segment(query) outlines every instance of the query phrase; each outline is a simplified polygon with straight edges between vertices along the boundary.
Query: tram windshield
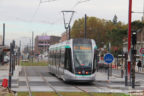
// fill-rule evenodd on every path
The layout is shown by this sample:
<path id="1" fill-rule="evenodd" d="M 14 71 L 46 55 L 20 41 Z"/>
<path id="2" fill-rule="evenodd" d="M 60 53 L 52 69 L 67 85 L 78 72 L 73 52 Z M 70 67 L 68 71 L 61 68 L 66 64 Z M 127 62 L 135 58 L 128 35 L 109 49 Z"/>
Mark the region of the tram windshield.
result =
<path id="1" fill-rule="evenodd" d="M 91 67 L 92 65 L 92 49 L 91 44 L 74 44 L 74 63 L 76 68 L 79 67 Z"/>

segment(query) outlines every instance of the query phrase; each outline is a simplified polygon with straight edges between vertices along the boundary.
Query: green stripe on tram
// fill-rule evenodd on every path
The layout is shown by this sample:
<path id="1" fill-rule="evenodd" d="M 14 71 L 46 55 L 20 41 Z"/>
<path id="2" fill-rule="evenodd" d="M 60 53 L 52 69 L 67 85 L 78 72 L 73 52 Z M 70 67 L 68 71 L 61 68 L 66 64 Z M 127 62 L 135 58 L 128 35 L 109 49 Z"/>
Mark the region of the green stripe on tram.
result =
<path id="1" fill-rule="evenodd" d="M 96 49 L 97 49 L 97 46 L 93 47 Z"/>
<path id="2" fill-rule="evenodd" d="M 66 45 L 65 48 L 72 48 L 70 46 Z"/>

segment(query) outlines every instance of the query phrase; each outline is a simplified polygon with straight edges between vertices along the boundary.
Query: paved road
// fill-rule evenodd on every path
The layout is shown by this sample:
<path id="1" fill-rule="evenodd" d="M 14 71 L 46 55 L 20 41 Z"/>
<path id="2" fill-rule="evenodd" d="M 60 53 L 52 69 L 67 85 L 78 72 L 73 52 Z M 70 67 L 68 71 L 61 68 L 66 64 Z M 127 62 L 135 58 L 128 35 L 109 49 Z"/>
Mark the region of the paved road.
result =
<path id="1" fill-rule="evenodd" d="M 58 91 L 66 91 L 70 92 L 72 91 L 77 92 L 81 92 L 76 86 L 80 88 L 89 92 L 123 92 L 121 93 L 125 92 L 125 93 L 129 92 L 129 87 L 125 87 L 124 84 L 124 79 L 122 78 L 118 78 L 114 76 L 110 77 L 110 81 L 112 82 L 107 82 L 107 73 L 103 72 L 97 72 L 96 75 L 96 81 L 92 83 L 66 83 L 52 75 L 48 72 L 48 68 L 47 66 L 41 67 L 32 67 L 28 66 L 30 67 L 25 67 L 27 75 L 28 75 L 29 83 L 30 87 L 32 91 L 53 91 L 51 87 L 46 84 L 48 83 L 52 86 Z M 22 72 L 21 70 L 19 80 L 19 84 L 18 88 L 13 88 L 13 90 L 18 91 L 28 91 L 26 84 L 26 80 L 24 70 L 24 68 L 22 68 Z M 39 74 L 39 73 L 48 81 L 46 83 L 40 75 Z M 137 86 L 137 90 L 142 89 L 144 89 L 143 87 L 139 86 Z M 117 71 L 115 71 L 115 73 L 120 73 Z"/>

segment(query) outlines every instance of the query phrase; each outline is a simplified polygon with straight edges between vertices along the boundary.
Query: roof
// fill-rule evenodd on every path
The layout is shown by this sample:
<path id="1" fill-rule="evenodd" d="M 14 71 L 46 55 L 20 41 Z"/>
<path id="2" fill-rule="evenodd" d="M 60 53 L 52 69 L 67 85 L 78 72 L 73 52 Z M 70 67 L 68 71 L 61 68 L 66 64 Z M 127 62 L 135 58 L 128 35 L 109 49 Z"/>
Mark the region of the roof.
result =
<path id="1" fill-rule="evenodd" d="M 38 36 L 38 40 L 50 40 L 50 36 Z"/>

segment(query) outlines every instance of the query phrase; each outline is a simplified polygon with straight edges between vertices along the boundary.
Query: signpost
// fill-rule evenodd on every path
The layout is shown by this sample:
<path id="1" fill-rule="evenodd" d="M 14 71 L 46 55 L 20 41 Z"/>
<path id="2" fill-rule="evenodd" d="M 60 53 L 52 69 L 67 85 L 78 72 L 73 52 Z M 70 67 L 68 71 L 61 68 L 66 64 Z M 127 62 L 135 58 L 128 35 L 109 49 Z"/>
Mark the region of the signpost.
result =
<path id="1" fill-rule="evenodd" d="M 144 54 L 144 48 L 141 48 L 140 51 L 141 54 Z"/>
<path id="2" fill-rule="evenodd" d="M 108 65 L 108 81 L 109 79 L 109 64 L 113 62 L 114 58 L 112 54 L 108 53 L 104 56 L 104 60 Z"/>

